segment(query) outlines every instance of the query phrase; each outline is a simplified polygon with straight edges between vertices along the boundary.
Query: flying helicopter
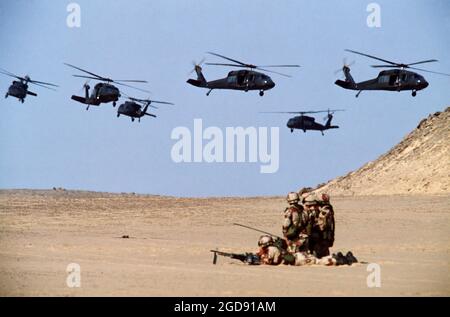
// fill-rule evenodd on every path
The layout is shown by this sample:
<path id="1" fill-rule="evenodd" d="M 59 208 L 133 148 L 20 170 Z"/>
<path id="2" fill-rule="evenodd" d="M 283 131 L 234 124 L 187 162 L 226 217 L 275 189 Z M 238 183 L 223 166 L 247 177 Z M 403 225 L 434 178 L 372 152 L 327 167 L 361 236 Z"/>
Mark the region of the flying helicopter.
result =
<path id="1" fill-rule="evenodd" d="M 333 118 L 333 114 L 338 111 L 346 111 L 342 109 L 335 109 L 331 110 L 329 109 L 327 110 L 311 111 L 277 112 L 260 112 L 263 113 L 268 113 L 275 114 L 273 113 L 282 114 L 284 113 L 289 114 L 299 114 L 301 115 L 289 119 L 287 123 L 287 127 L 291 130 L 291 134 L 295 129 L 303 130 L 304 134 L 308 130 L 320 131 L 322 135 L 324 135 L 324 131 L 330 129 L 337 129 L 340 127 L 335 125 L 330 125 Z M 317 113 L 327 113 L 327 116 L 323 119 L 327 121 L 324 125 L 316 122 L 314 117 L 304 115 L 307 114 L 315 114 Z"/>
<path id="2" fill-rule="evenodd" d="M 154 103 L 170 105 L 174 105 L 173 103 L 161 101 L 157 101 L 148 99 L 139 99 L 131 97 L 128 97 L 129 100 L 126 101 L 118 107 L 117 117 L 120 117 L 121 114 L 127 116 L 131 117 L 131 121 L 134 122 L 135 118 L 138 118 L 139 123 L 141 118 L 146 115 L 156 118 L 156 115 L 148 113 L 147 112 L 148 107 L 152 107 L 158 109 L 158 107 L 153 106 L 150 104 Z"/>
<path id="3" fill-rule="evenodd" d="M 206 80 L 202 72 L 202 66 L 204 59 L 198 64 L 194 62 L 194 68 L 191 72 L 195 71 L 197 74 L 197 79 L 190 79 L 186 82 L 197 87 L 206 88 L 210 90 L 206 94 L 208 97 L 212 90 L 217 89 L 239 90 L 247 92 L 250 90 L 259 90 L 259 95 L 263 96 L 265 91 L 274 88 L 275 84 L 271 78 L 265 74 L 254 70 L 254 69 L 281 75 L 287 77 L 292 77 L 288 75 L 267 69 L 265 68 L 284 67 L 301 67 L 298 65 L 273 65 L 259 66 L 245 63 L 211 52 L 207 53 L 224 59 L 225 59 L 234 63 L 235 64 L 217 63 L 204 63 L 207 65 L 213 65 L 246 68 L 229 72 L 226 78 L 209 81 Z"/>
<path id="4" fill-rule="evenodd" d="M 381 61 L 389 65 L 371 65 L 371 67 L 378 68 L 395 68 L 393 69 L 381 71 L 376 78 L 357 83 L 355 82 L 350 73 L 350 66 L 345 63 L 342 69 L 346 80 L 338 80 L 334 83 L 343 88 L 353 90 L 359 90 L 355 97 L 358 97 L 363 90 L 374 90 L 397 91 L 412 90 L 412 96 L 415 97 L 418 91 L 426 88 L 429 84 L 422 75 L 405 69 L 411 69 L 441 75 L 450 76 L 450 74 L 440 73 L 410 66 L 438 61 L 434 59 L 426 60 L 408 64 L 394 62 L 379 58 L 378 57 L 355 51 L 346 49 L 346 51 Z"/>
<path id="5" fill-rule="evenodd" d="M 121 95 L 119 89 L 111 84 L 113 83 L 124 86 L 139 90 L 145 92 L 149 92 L 149 91 L 126 84 L 123 82 L 142 83 L 147 83 L 147 81 L 141 80 L 116 80 L 98 75 L 70 64 L 63 63 L 68 66 L 76 69 L 88 74 L 92 76 L 78 75 L 72 75 L 75 77 L 91 79 L 101 81 L 95 85 L 92 92 L 89 97 L 89 91 L 90 87 L 87 81 L 83 86 L 85 93 L 84 97 L 72 95 L 71 99 L 76 101 L 87 105 L 86 111 L 91 106 L 98 106 L 102 103 L 106 103 L 113 102 L 113 106 L 115 107 L 117 102 Z"/>
<path id="6" fill-rule="evenodd" d="M 8 89 L 8 91 L 5 96 L 7 99 L 9 95 L 15 97 L 23 103 L 27 95 L 37 96 L 37 94 L 28 90 L 28 84 L 32 84 L 52 90 L 55 90 L 50 87 L 58 87 L 57 85 L 49 83 L 38 81 L 32 80 L 27 74 L 25 77 L 21 77 L 3 69 L 0 69 L 0 73 L 18 79 L 18 81 L 14 80 Z"/>

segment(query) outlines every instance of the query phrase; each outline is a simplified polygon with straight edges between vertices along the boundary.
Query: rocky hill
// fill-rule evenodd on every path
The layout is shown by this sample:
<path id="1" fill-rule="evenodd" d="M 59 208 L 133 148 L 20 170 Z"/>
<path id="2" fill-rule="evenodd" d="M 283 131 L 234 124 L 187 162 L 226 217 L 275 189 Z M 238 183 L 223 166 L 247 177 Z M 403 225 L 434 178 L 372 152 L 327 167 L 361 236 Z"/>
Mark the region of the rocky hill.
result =
<path id="1" fill-rule="evenodd" d="M 378 195 L 401 194 L 437 194 L 450 193 L 450 106 L 445 111 L 432 114 L 418 124 L 417 128 L 410 133 L 397 145 L 376 160 L 368 163 L 359 169 L 344 176 L 337 178 L 318 188 L 317 192 L 327 192 L 334 195 Z"/>

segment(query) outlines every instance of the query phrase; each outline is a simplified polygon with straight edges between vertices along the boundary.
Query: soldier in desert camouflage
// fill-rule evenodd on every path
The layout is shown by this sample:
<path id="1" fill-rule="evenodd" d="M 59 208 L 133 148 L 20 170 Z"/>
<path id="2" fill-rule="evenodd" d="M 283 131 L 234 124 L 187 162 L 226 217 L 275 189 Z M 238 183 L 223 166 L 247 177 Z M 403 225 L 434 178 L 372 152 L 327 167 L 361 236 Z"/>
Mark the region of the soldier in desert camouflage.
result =
<path id="1" fill-rule="evenodd" d="M 340 252 L 331 256 L 325 256 L 320 259 L 306 251 L 300 252 L 296 252 L 292 254 L 276 246 L 272 237 L 268 235 L 264 235 L 259 238 L 258 243 L 259 249 L 256 255 L 258 256 L 259 260 L 258 264 L 265 265 L 277 265 L 281 264 L 298 266 L 313 265 L 334 266 L 343 265 L 350 265 L 357 262 L 357 260 L 350 251 L 345 256 Z"/>
<path id="2" fill-rule="evenodd" d="M 268 235 L 262 235 L 258 241 L 258 245 L 259 249 L 256 255 L 259 256 L 260 264 L 271 265 L 279 265 L 282 261 L 282 250 L 278 247 L 274 245 L 274 241 L 272 237 Z"/>
<path id="3" fill-rule="evenodd" d="M 286 239 L 288 247 L 287 246 L 288 252 L 293 253 L 300 251 L 308 251 L 308 237 L 310 233 L 311 228 L 309 225 L 310 223 L 308 215 L 301 205 L 299 205 L 299 196 L 296 192 L 292 192 L 287 195 L 287 201 L 290 205 L 285 209 L 283 222 L 282 229 L 283 234 Z"/>
<path id="4" fill-rule="evenodd" d="M 334 229 L 335 231 L 334 213 L 331 205 L 329 202 L 329 197 L 325 195 L 326 202 L 324 202 L 318 198 L 316 194 L 312 193 L 305 198 L 304 207 L 308 214 L 311 228 L 311 232 L 309 236 L 309 250 L 315 257 L 320 258 L 330 255 L 329 248 L 334 244 Z"/>
<path id="5" fill-rule="evenodd" d="M 304 207 L 304 203 L 307 196 L 311 193 L 312 189 L 313 188 L 307 187 L 302 187 L 298 192 L 299 197 L 300 201 L 299 204 L 303 207 Z"/>
<path id="6" fill-rule="evenodd" d="M 334 266 L 345 265 L 351 265 L 358 262 L 358 261 L 353 255 L 350 251 L 344 256 L 340 251 L 336 254 L 325 256 L 319 258 L 308 252 L 298 252 L 293 254 L 295 261 L 293 265 L 297 266 L 314 265 Z"/>

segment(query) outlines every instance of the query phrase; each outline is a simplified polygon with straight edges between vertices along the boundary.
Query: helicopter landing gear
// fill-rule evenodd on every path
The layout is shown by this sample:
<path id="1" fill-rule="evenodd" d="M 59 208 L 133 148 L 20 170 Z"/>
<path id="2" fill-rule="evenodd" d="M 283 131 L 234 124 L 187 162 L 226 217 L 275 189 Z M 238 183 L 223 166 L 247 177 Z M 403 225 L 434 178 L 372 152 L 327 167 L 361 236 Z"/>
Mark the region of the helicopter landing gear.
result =
<path id="1" fill-rule="evenodd" d="M 290 130 L 292 134 L 294 131 L 295 130 L 291 128 Z"/>
<path id="2" fill-rule="evenodd" d="M 117 106 L 116 105 L 116 101 L 113 101 L 113 107 Z"/>
<path id="3" fill-rule="evenodd" d="M 9 94 L 7 93 L 6 92 L 5 99 L 8 98 Z"/>
<path id="4" fill-rule="evenodd" d="M 89 104 L 86 108 L 86 111 L 89 110 L 89 106 L 90 108 Z"/>
<path id="5" fill-rule="evenodd" d="M 321 132 L 322 136 L 324 136 L 324 132 L 322 130 Z"/>
<path id="6" fill-rule="evenodd" d="M 412 93 L 412 95 L 414 98 L 417 94 L 416 90 L 413 90 Z"/>
<path id="7" fill-rule="evenodd" d="M 120 117 L 120 113 L 117 113 L 117 117 Z"/>
<path id="8" fill-rule="evenodd" d="M 206 94 L 206 96 L 209 96 L 213 89 L 210 89 Z"/>
<path id="9" fill-rule="evenodd" d="M 131 118 L 131 121 L 134 122 L 136 120 L 133 118 Z"/>
<path id="10" fill-rule="evenodd" d="M 138 118 L 138 122 L 140 123 L 140 118 Z"/>
<path id="11" fill-rule="evenodd" d="M 356 95 L 355 97 L 358 98 L 360 94 L 362 91 L 361 89 Z"/>
<path id="12" fill-rule="evenodd" d="M 23 104 L 24 103 L 24 99 L 20 99 L 21 103 Z"/>
<path id="13" fill-rule="evenodd" d="M 264 92 L 262 89 L 259 93 L 259 94 L 261 97 L 264 96 Z"/>

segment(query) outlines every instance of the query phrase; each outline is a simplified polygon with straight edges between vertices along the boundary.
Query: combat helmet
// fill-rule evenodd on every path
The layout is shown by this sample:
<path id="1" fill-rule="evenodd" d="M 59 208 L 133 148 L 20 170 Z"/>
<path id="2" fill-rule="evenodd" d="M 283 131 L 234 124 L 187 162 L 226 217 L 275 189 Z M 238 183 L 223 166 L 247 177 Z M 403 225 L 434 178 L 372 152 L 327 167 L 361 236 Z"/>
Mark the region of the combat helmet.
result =
<path id="1" fill-rule="evenodd" d="M 294 192 L 289 192 L 286 198 L 286 199 L 288 202 L 289 203 L 297 203 L 300 199 L 298 193 Z"/>
<path id="2" fill-rule="evenodd" d="M 321 197 L 323 202 L 328 204 L 329 202 L 330 204 L 330 196 L 326 193 L 322 193 Z"/>
<path id="3" fill-rule="evenodd" d="M 316 194 L 312 193 L 311 192 L 304 200 L 304 204 L 305 206 L 309 206 L 318 204 L 319 199 L 318 198 Z"/>
<path id="4" fill-rule="evenodd" d="M 312 190 L 312 188 L 308 187 L 302 187 L 298 192 L 299 198 L 301 203 L 303 204 L 305 202 L 305 198 L 309 195 Z"/>
<path id="5" fill-rule="evenodd" d="M 267 247 L 271 245 L 273 245 L 274 242 L 272 237 L 268 235 L 263 235 L 259 238 L 258 242 L 258 246 L 261 247 Z"/>

